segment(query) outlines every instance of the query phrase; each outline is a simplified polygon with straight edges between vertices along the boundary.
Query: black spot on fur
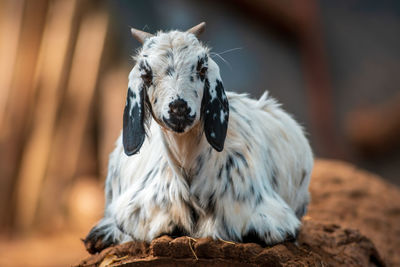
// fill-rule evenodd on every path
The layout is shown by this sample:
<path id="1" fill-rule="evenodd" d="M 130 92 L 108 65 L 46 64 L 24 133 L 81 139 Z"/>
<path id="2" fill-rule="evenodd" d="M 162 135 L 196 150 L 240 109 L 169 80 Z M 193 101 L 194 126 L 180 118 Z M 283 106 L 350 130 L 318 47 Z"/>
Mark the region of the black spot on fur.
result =
<path id="1" fill-rule="evenodd" d="M 205 58 L 203 57 L 198 57 L 198 60 L 196 68 L 197 71 L 200 71 L 203 66 L 205 62 Z"/>
<path id="2" fill-rule="evenodd" d="M 246 199 L 246 195 L 241 193 L 242 192 L 237 192 L 237 194 L 235 196 L 235 201 L 240 202 L 245 202 L 247 198 Z"/>
<path id="3" fill-rule="evenodd" d="M 197 176 L 200 172 L 204 164 L 204 162 L 203 155 L 199 155 L 196 160 L 196 165 L 195 176 Z"/>
<path id="4" fill-rule="evenodd" d="M 242 238 L 242 242 L 245 243 L 255 243 L 261 245 L 262 247 L 266 247 L 267 245 L 265 242 L 254 229 L 250 229 Z"/>
<path id="5" fill-rule="evenodd" d="M 271 234 L 270 230 L 267 230 L 265 234 L 264 234 L 266 238 L 266 239 L 270 239 L 271 235 Z"/>
<path id="6" fill-rule="evenodd" d="M 152 39 L 147 43 L 146 47 L 149 48 L 150 48 L 155 44 L 155 40 L 153 39 Z"/>
<path id="7" fill-rule="evenodd" d="M 158 100 L 157 96 L 154 101 L 154 104 L 156 104 Z"/>
<path id="8" fill-rule="evenodd" d="M 168 66 L 166 70 L 166 75 L 171 76 L 172 76 L 175 71 L 173 67 L 172 66 Z"/>
<path id="9" fill-rule="evenodd" d="M 229 183 L 227 183 L 227 180 L 224 184 L 224 188 L 221 193 L 221 197 L 227 192 L 229 185 Z"/>
<path id="10" fill-rule="evenodd" d="M 148 57 L 148 55 L 144 54 L 143 57 Z"/>
<path id="11" fill-rule="evenodd" d="M 226 169 L 226 175 L 227 181 L 228 181 L 230 186 L 233 186 L 233 182 L 232 177 L 230 171 L 230 169 Z M 234 192 L 231 193 L 234 194 Z M 225 189 L 226 191 L 226 186 Z"/>
<path id="12" fill-rule="evenodd" d="M 142 181 L 141 185 L 138 191 L 139 192 L 143 190 L 151 179 L 152 178 L 158 173 L 158 168 L 154 169 L 152 169 L 147 173 Z M 134 195 L 133 198 L 135 197 Z"/>
<path id="13" fill-rule="evenodd" d="M 221 177 L 223 170 L 224 166 L 222 166 L 219 171 L 218 174 L 217 178 L 218 178 L 220 181 Z"/>
<path id="14" fill-rule="evenodd" d="M 196 226 L 199 218 L 199 215 L 196 210 L 193 206 L 189 205 L 191 220 L 193 225 Z"/>
<path id="15" fill-rule="evenodd" d="M 227 176 L 227 177 L 231 184 L 232 184 L 232 178 L 230 174 L 231 172 L 231 168 L 233 167 L 234 163 L 233 159 L 231 155 L 229 155 L 225 165 Z"/>
<path id="16" fill-rule="evenodd" d="M 207 201 L 205 205 L 205 209 L 204 207 L 206 213 L 209 214 L 214 214 L 215 208 L 215 193 L 214 191 L 208 196 Z"/>
<path id="17" fill-rule="evenodd" d="M 239 238 L 236 234 L 231 227 L 229 227 L 228 223 L 227 223 L 225 215 L 222 215 L 221 220 L 221 225 L 222 231 L 224 231 L 227 235 L 229 240 L 235 240 Z"/>
<path id="18" fill-rule="evenodd" d="M 173 56 L 174 57 L 172 52 L 173 51 L 169 50 L 164 54 L 165 57 L 173 60 Z"/>
<path id="19" fill-rule="evenodd" d="M 117 224 L 117 226 L 118 230 L 125 234 L 126 233 L 122 224 Z"/>
<path id="20" fill-rule="evenodd" d="M 139 71 L 143 71 L 147 73 L 147 72 L 152 73 L 152 69 L 148 63 L 147 60 L 141 60 L 139 64 Z"/>
<path id="21" fill-rule="evenodd" d="M 286 233 L 286 237 L 284 241 L 285 242 L 295 242 L 297 239 L 299 233 L 299 229 L 295 229 L 297 230 L 295 231 L 294 235 L 289 233 Z"/>
<path id="22" fill-rule="evenodd" d="M 261 194 L 259 193 L 257 193 L 255 204 L 256 206 L 260 205 L 263 201 L 263 198 Z"/>
<path id="23" fill-rule="evenodd" d="M 190 81 L 193 82 L 194 82 L 194 80 L 193 76 L 190 76 Z"/>
<path id="24" fill-rule="evenodd" d="M 243 163 L 245 166 L 246 167 L 248 168 L 249 166 L 246 159 L 242 153 L 236 151 L 235 153 L 234 151 L 234 155 L 240 159 Z"/>
<path id="25" fill-rule="evenodd" d="M 248 152 L 251 152 L 251 146 L 248 144 L 246 144 L 246 148 Z"/>
<path id="26" fill-rule="evenodd" d="M 202 166 L 204 162 L 203 155 L 200 155 L 198 156 L 196 161 L 197 161 L 198 166 Z"/>
<path id="27" fill-rule="evenodd" d="M 275 170 L 272 170 L 271 178 L 272 186 L 274 189 L 277 189 L 278 187 L 277 174 Z"/>
<path id="28" fill-rule="evenodd" d="M 303 168 L 302 173 L 302 175 L 300 183 L 300 185 L 304 182 L 306 175 L 307 174 L 305 170 Z"/>
<path id="29" fill-rule="evenodd" d="M 175 225 L 171 232 L 170 234 L 169 232 L 169 236 L 170 236 L 174 238 L 181 237 L 181 236 L 185 236 L 189 235 L 189 232 L 181 226 L 177 225 Z"/>
<path id="30" fill-rule="evenodd" d="M 231 168 L 234 164 L 234 161 L 231 155 L 229 155 L 226 163 L 227 168 Z"/>
<path id="31" fill-rule="evenodd" d="M 193 94 L 194 93 L 196 98 L 198 98 L 198 94 L 196 90 L 193 90 Z"/>
<path id="32" fill-rule="evenodd" d="M 243 175 L 239 168 L 238 167 L 237 171 L 240 178 L 243 183 L 244 183 L 244 179 L 245 180 Z"/>
<path id="33" fill-rule="evenodd" d="M 285 236 L 287 233 L 286 232 L 283 228 L 277 227 L 276 229 L 280 234 L 281 236 Z"/>
<path id="34" fill-rule="evenodd" d="M 201 71 L 205 66 L 206 68 L 206 63 L 208 62 L 208 58 L 206 55 L 202 57 L 198 57 L 198 60 L 196 68 L 197 74 L 197 78 L 201 80 L 203 82 L 205 78 L 204 74 L 203 76 Z"/>
<path id="35" fill-rule="evenodd" d="M 141 76 L 144 82 L 144 83 L 147 87 L 151 85 L 153 77 L 153 74 L 152 69 L 146 60 L 141 60 L 139 64 L 139 71 L 144 72 Z"/>

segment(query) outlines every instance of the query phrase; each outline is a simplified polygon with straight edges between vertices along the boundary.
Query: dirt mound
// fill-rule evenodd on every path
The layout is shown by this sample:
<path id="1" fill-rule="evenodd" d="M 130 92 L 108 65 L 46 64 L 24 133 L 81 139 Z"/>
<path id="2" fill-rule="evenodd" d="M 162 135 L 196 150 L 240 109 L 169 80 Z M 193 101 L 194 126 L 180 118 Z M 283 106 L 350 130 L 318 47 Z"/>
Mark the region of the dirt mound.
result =
<path id="1" fill-rule="evenodd" d="M 314 221 L 325 223 L 334 223 L 346 228 L 357 229 L 374 243 L 382 257 L 388 266 L 400 266 L 400 191 L 397 186 L 387 183 L 380 177 L 359 169 L 350 164 L 338 161 L 317 160 L 313 172 L 310 189 L 312 198 L 307 215 Z"/>
<path id="2" fill-rule="evenodd" d="M 400 245 L 400 190 L 395 186 L 385 183 L 381 178 L 360 170 L 349 164 L 341 162 L 317 160 L 315 165 L 310 189 L 312 196 L 312 200 L 308 214 L 304 218 L 297 245 L 293 243 L 285 243 L 271 247 L 263 248 L 256 244 L 244 244 L 221 241 L 214 241 L 210 239 L 195 239 L 187 237 L 173 238 L 164 236 L 154 240 L 151 244 L 140 242 L 132 242 L 109 248 L 96 255 L 92 256 L 81 262 L 79 266 L 93 266 L 120 265 L 129 266 L 142 265 L 146 266 L 155 265 L 160 266 L 174 265 L 184 266 L 188 265 L 205 266 L 254 266 L 258 265 L 281 266 L 380 266 L 386 265 L 391 266 L 400 266 L 400 256 L 397 252 Z"/>
<path id="3" fill-rule="evenodd" d="M 372 243 L 369 239 L 361 235 L 358 231 L 345 229 L 336 224 L 321 224 L 310 221 L 305 221 L 299 236 L 298 245 L 291 243 L 285 243 L 264 249 L 259 245 L 252 243 L 245 244 L 222 241 L 215 241 L 208 238 L 202 239 L 195 239 L 187 237 L 181 237 L 174 239 L 168 236 L 163 236 L 152 241 L 150 245 L 143 242 L 132 242 L 109 248 L 81 262 L 80 266 L 105 266 L 111 264 L 119 266 L 151 265 L 164 266 L 169 265 L 192 266 L 257 266 L 261 265 L 276 266 L 334 266 L 338 265 L 353 266 L 380 266 L 384 265 Z"/>

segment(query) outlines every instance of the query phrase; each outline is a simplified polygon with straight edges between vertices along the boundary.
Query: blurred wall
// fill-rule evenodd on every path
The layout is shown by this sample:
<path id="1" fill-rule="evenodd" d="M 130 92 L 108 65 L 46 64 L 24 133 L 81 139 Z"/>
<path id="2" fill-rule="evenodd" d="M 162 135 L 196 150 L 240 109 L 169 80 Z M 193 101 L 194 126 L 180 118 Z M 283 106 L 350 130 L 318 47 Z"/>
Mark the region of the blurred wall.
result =
<path id="1" fill-rule="evenodd" d="M 370 0 L 358 1 L 330 1 L 320 0 L 322 22 L 327 53 L 334 90 L 334 102 L 336 117 L 335 123 L 340 130 L 338 134 L 346 144 L 348 158 L 362 167 L 377 173 L 395 183 L 400 185 L 400 146 L 398 140 L 399 109 L 391 106 L 400 107 L 399 95 L 400 87 L 400 2 L 395 0 L 375 1 Z M 377 136 L 368 138 L 361 146 L 361 150 L 364 146 L 368 148 L 372 146 L 372 153 L 364 155 L 358 146 L 346 138 L 346 134 L 349 135 L 349 126 L 354 131 L 366 131 Z M 363 114 L 349 121 L 348 114 L 356 110 Z M 379 129 L 389 128 L 388 131 L 393 131 L 393 137 L 389 134 L 380 134 Z M 363 127 L 358 121 L 367 119 L 364 117 L 371 117 L 372 122 L 366 121 L 367 126 Z M 381 153 L 376 146 L 384 146 Z M 388 108 L 388 112 L 383 111 Z"/>

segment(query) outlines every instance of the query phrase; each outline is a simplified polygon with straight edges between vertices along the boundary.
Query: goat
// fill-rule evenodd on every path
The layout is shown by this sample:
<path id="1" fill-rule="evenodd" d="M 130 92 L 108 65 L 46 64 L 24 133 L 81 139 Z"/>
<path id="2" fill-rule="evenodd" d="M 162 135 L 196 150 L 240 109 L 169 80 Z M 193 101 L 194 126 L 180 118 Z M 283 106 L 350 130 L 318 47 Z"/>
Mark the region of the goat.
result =
<path id="1" fill-rule="evenodd" d="M 124 111 L 122 132 L 110 157 L 105 189 L 106 203 L 104 217 L 89 233 L 84 241 L 87 250 L 92 254 L 112 245 L 134 240 L 149 242 L 153 239 L 164 234 L 175 236 L 189 235 L 196 238 L 207 237 L 238 242 L 255 242 L 265 245 L 271 245 L 295 238 L 300 227 L 300 219 L 305 214 L 309 199 L 308 187 L 313 163 L 312 151 L 301 127 L 265 92 L 259 100 L 250 99 L 247 95 L 230 92 L 225 93 L 218 66 L 210 56 L 209 49 L 196 38 L 204 29 L 206 23 L 202 23 L 185 32 L 178 31 L 158 32 L 155 36 L 132 28 L 132 35 L 144 44 L 135 57 L 137 63 L 130 72 L 126 105 Z"/>

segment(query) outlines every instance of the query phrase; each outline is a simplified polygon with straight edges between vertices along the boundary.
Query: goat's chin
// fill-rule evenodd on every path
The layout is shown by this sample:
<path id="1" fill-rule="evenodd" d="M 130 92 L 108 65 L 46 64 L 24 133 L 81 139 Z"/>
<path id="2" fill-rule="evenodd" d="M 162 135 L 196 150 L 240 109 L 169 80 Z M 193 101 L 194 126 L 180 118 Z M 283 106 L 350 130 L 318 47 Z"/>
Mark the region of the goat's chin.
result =
<path id="1" fill-rule="evenodd" d="M 163 124 L 163 129 L 164 127 L 167 131 L 172 132 L 176 134 L 184 134 L 188 132 L 192 129 L 195 124 L 194 121 L 187 122 L 187 121 L 180 123 L 179 121 L 178 123 L 167 119 L 164 116 L 162 120 Z"/>
<path id="2" fill-rule="evenodd" d="M 189 132 L 192 128 L 191 126 L 187 126 L 183 128 L 184 127 L 178 127 L 174 126 L 164 125 L 164 128 L 169 132 L 179 135 L 183 135 Z"/>
<path id="3" fill-rule="evenodd" d="M 164 130 L 170 133 L 178 135 L 184 135 L 189 133 L 192 132 L 193 129 L 196 128 L 197 122 L 192 123 L 191 125 L 181 126 L 177 126 L 169 124 L 167 121 L 163 121 L 163 123 L 159 125 L 164 129 Z"/>

